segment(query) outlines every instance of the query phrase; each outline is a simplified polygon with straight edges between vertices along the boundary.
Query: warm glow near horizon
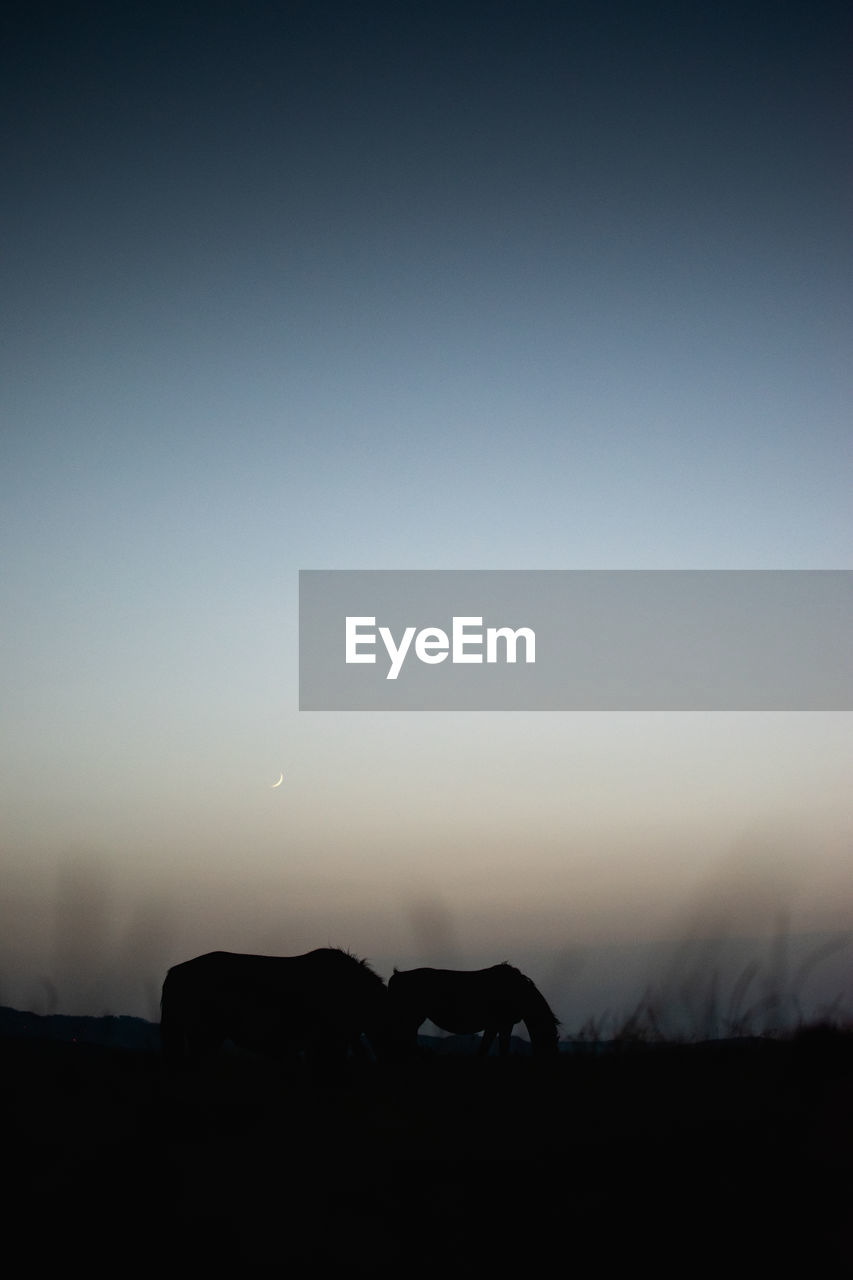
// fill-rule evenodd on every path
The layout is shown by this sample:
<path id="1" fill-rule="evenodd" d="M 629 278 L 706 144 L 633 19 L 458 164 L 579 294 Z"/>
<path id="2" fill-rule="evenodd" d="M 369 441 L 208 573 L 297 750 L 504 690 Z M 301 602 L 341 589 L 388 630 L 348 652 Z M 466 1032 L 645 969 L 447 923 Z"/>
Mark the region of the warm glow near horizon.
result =
<path id="1" fill-rule="evenodd" d="M 841 6 L 718 8 L 515 4 L 429 11 L 373 1 L 345 19 L 335 5 L 219 7 L 209 19 L 181 4 L 128 16 L 110 7 L 17 6 L 8 23 L 0 86 L 15 125 L 4 145 L 4 301 L 12 328 L 0 369 L 4 584 L 0 1003 L 48 1011 L 155 1013 L 166 966 L 212 948 L 291 954 L 335 944 L 369 957 L 381 973 L 422 964 L 470 967 L 505 959 L 529 968 L 571 1029 L 679 968 L 665 951 L 708 938 L 732 955 L 695 952 L 709 972 L 757 960 L 767 981 L 796 983 L 803 1006 L 852 999 L 853 717 L 848 713 L 313 713 L 297 711 L 297 586 L 299 569 L 838 569 L 850 564 L 850 279 L 846 74 Z"/>

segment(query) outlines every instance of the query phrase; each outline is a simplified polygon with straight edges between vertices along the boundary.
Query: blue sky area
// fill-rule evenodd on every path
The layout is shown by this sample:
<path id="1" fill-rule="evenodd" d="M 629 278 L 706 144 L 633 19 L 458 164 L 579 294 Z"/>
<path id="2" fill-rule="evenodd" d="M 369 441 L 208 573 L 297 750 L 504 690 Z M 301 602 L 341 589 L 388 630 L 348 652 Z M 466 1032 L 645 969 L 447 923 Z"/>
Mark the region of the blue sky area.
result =
<path id="1" fill-rule="evenodd" d="M 152 1013 L 167 965 L 212 948 L 292 954 L 331 942 L 367 955 L 387 978 L 392 965 L 524 963 L 568 1025 L 629 998 L 648 953 L 700 936 L 852 938 L 850 714 L 314 714 L 297 712 L 297 576 L 300 568 L 831 569 L 851 567 L 850 13 L 842 3 L 287 3 L 7 4 L 2 15 L 2 294 L 6 319 L 0 376 L 3 525 L 3 864 L 0 1001 L 44 1011 Z"/>

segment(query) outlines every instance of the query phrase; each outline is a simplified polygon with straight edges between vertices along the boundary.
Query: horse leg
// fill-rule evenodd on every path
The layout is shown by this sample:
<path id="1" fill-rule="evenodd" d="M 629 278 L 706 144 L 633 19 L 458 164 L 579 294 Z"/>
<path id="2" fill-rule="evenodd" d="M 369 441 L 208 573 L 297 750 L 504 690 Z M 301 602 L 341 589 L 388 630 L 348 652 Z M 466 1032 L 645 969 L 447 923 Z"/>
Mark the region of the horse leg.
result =
<path id="1" fill-rule="evenodd" d="M 483 1057 L 487 1056 L 498 1032 L 498 1029 L 493 1027 L 486 1027 L 483 1032 L 478 1051 L 479 1056 Z"/>
<path id="2" fill-rule="evenodd" d="M 511 1044 L 512 1028 L 513 1024 L 509 1024 L 500 1028 L 499 1051 L 500 1057 L 504 1058 L 509 1055 Z"/>

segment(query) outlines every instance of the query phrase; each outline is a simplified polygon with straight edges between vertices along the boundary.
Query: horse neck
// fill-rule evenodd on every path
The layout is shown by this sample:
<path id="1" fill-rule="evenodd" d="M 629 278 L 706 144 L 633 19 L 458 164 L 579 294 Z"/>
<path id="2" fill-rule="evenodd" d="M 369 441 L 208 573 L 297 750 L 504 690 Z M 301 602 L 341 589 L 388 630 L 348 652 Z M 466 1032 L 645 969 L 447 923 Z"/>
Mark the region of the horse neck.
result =
<path id="1" fill-rule="evenodd" d="M 549 1050 L 555 1048 L 558 1042 L 557 1029 L 557 1019 L 544 998 L 535 986 L 531 983 L 524 1002 L 523 1017 L 534 1050 L 543 1049 Z"/>

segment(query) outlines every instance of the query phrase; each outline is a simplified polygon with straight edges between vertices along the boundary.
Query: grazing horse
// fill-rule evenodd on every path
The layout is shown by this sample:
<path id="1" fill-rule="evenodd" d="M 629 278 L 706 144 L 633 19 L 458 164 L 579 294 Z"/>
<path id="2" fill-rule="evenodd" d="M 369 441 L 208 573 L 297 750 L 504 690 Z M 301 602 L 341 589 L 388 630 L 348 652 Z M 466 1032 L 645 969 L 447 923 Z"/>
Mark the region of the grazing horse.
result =
<path id="1" fill-rule="evenodd" d="M 337 948 L 321 948 L 295 957 L 275 957 L 214 951 L 170 968 L 163 984 L 160 1025 L 162 1050 L 168 1063 L 195 1060 L 229 1040 L 238 1046 L 276 1057 L 292 1058 L 302 1051 L 310 1068 L 322 1072 L 342 1067 L 350 1049 L 357 1052 L 363 1031 L 377 1054 L 382 1049 L 387 1021 L 387 987 L 365 961 Z"/>
<path id="2" fill-rule="evenodd" d="M 392 1018 L 401 1035 L 414 1047 L 419 1026 L 428 1018 L 444 1030 L 459 1034 L 483 1033 L 479 1053 L 485 1056 L 498 1034 L 501 1057 L 508 1055 L 513 1025 L 521 1021 L 526 1025 L 534 1053 L 538 1055 L 556 1055 L 558 1046 L 557 1019 L 532 980 L 507 962 L 477 971 L 460 971 L 423 968 L 402 972 L 395 970 L 388 984 Z"/>

